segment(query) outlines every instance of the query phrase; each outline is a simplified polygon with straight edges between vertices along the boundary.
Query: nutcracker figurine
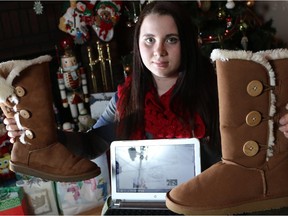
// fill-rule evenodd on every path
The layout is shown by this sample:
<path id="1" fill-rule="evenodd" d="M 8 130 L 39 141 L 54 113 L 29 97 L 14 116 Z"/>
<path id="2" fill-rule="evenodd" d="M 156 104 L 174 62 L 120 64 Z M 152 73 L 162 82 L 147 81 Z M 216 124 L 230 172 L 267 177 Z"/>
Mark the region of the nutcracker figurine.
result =
<path id="1" fill-rule="evenodd" d="M 66 49 L 61 57 L 61 66 L 58 72 L 58 83 L 60 91 L 63 107 L 66 108 L 69 106 L 72 116 L 75 122 L 78 122 L 78 116 L 81 110 L 85 109 L 84 103 L 88 103 L 89 101 L 87 82 L 85 71 L 83 67 L 79 67 L 76 57 L 70 48 L 69 50 Z"/>

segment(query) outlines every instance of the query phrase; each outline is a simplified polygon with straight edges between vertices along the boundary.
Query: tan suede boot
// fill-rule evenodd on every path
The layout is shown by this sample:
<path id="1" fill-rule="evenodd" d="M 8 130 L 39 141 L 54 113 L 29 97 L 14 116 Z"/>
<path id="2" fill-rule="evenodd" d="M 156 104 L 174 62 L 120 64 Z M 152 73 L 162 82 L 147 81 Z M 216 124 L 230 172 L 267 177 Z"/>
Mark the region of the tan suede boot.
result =
<path id="1" fill-rule="evenodd" d="M 288 112 L 285 108 L 288 101 L 288 50 L 279 49 L 255 53 L 240 51 L 214 50 L 211 55 L 212 60 L 216 61 L 218 85 L 220 116 L 220 128 L 222 143 L 222 151 L 223 159 L 189 181 L 174 188 L 167 195 L 166 204 L 169 209 L 180 214 L 226 214 L 245 213 L 279 208 L 288 206 L 288 141 L 278 129 L 279 118 Z"/>
<path id="2" fill-rule="evenodd" d="M 39 177 L 47 180 L 60 181 L 78 181 L 92 178 L 100 174 L 101 170 L 97 165 L 89 160 L 74 155 L 68 151 L 64 145 L 57 141 L 57 133 L 53 109 L 52 93 L 49 70 L 49 66 L 50 56 L 41 56 L 31 60 L 20 60 L 4 62 L 0 64 L 0 106 L 7 118 L 15 117 L 18 127 L 24 131 L 23 135 L 14 143 L 11 154 L 10 169 L 23 174 Z"/>

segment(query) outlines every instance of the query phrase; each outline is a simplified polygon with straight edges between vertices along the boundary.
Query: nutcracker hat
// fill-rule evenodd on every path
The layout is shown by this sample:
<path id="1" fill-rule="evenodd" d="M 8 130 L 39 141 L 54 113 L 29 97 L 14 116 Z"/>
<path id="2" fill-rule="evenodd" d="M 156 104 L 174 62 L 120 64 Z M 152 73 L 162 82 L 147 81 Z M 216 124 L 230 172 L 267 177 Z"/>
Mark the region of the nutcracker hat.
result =
<path id="1" fill-rule="evenodd" d="M 83 108 L 85 109 L 81 109 L 79 113 L 81 117 L 82 116 L 87 115 L 88 114 L 87 109 Z"/>
<path id="2" fill-rule="evenodd" d="M 63 52 L 63 55 L 60 57 L 65 57 L 63 58 L 68 57 L 75 57 L 76 56 L 73 50 L 69 47 L 70 48 L 65 48 Z"/>

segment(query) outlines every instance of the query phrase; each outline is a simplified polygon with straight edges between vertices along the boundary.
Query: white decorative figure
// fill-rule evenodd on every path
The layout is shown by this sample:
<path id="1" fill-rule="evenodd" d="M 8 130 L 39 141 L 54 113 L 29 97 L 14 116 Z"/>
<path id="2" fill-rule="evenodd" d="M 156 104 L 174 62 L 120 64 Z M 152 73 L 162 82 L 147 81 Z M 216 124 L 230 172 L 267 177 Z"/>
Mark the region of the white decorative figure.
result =
<path id="1" fill-rule="evenodd" d="M 78 122 L 78 116 L 81 110 L 85 109 L 84 103 L 88 103 L 89 99 L 87 83 L 86 75 L 83 67 L 78 67 L 78 63 L 75 55 L 70 52 L 66 52 L 61 58 L 61 68 L 59 68 L 63 70 L 58 72 L 58 83 L 60 91 L 63 107 L 66 108 L 69 106 L 72 116 L 75 122 Z"/>
<path id="2" fill-rule="evenodd" d="M 78 127 L 80 132 L 85 132 L 92 128 L 92 127 L 96 122 L 96 120 L 91 117 L 88 113 L 86 109 L 84 109 L 80 111 L 80 115 L 78 117 L 79 122 L 78 123 Z"/>

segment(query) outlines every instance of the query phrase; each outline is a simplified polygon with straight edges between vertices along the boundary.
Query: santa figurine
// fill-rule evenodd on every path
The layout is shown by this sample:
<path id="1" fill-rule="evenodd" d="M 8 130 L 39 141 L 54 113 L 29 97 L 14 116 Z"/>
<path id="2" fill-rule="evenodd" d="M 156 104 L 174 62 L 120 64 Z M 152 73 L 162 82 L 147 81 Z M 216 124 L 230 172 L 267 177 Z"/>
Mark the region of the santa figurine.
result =
<path id="1" fill-rule="evenodd" d="M 58 83 L 60 91 L 63 107 L 66 108 L 69 106 L 72 116 L 75 122 L 78 122 L 78 116 L 81 110 L 85 109 L 84 103 L 88 103 L 89 101 L 87 82 L 85 71 L 83 67 L 79 67 L 76 57 L 70 47 L 64 51 L 64 55 L 61 56 L 61 66 L 58 72 Z"/>

